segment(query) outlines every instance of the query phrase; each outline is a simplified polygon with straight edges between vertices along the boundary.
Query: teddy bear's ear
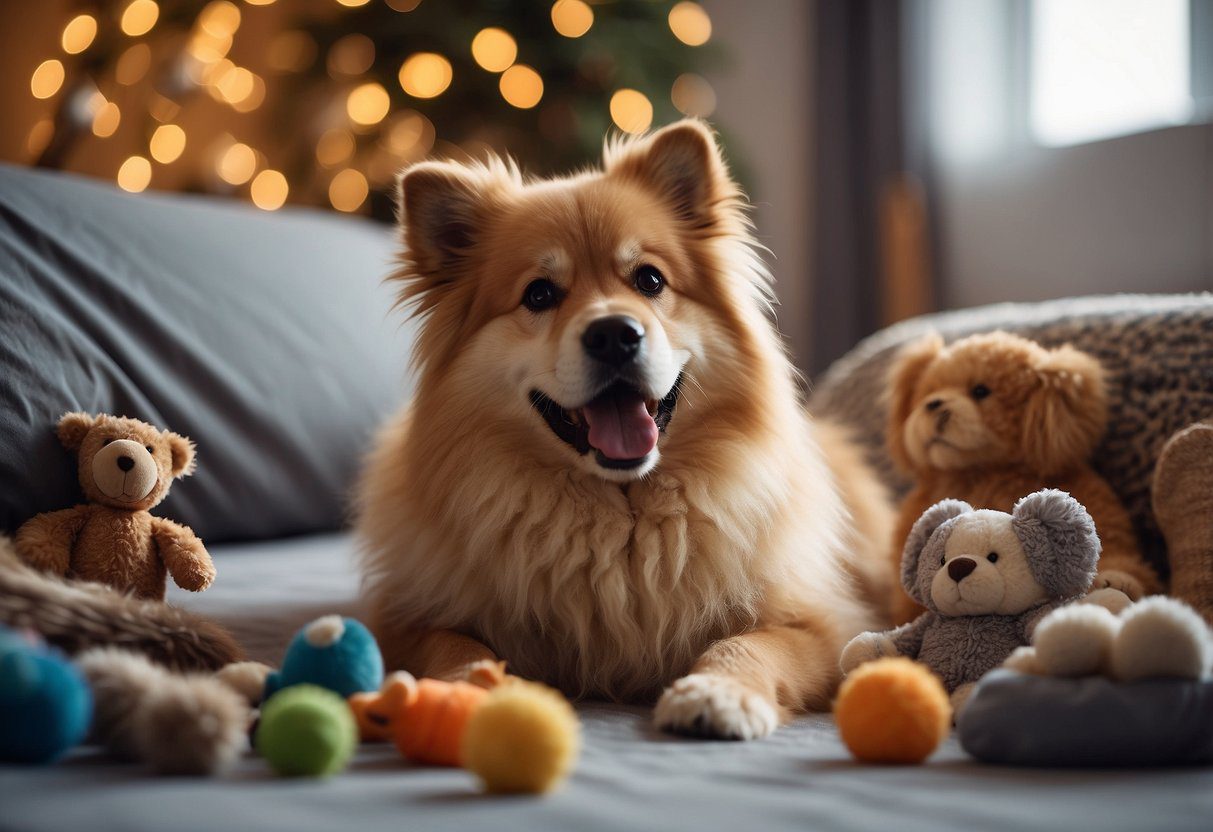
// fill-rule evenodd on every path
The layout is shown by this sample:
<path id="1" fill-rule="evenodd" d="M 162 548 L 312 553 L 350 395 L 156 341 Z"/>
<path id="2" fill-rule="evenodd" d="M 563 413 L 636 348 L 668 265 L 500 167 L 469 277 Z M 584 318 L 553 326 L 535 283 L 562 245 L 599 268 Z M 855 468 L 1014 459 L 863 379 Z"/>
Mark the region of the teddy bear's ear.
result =
<path id="1" fill-rule="evenodd" d="M 923 513 L 913 526 L 904 546 L 901 564 L 901 580 L 903 588 L 913 598 L 921 603 L 917 589 L 919 562 L 924 550 L 934 534 L 943 524 L 955 518 L 973 511 L 972 506 L 966 502 L 954 499 L 946 499 L 937 503 Z"/>
<path id="2" fill-rule="evenodd" d="M 1054 489 L 1045 489 L 1024 497 L 1017 502 L 1012 513 L 1012 526 L 1027 556 L 1029 567 L 1035 579 L 1054 598 L 1067 598 L 1087 592 L 1095 576 L 1101 545 L 1093 520 L 1083 505 L 1066 492 Z"/>
<path id="3" fill-rule="evenodd" d="M 1043 475 L 1055 474 L 1090 457 L 1105 431 L 1107 422 L 1107 395 L 1103 369 L 1096 359 L 1067 345 L 1056 349 L 1043 351 L 1033 365 L 1038 381 L 1037 386 L 1026 402 L 1022 435 L 1022 458 Z"/>
<path id="4" fill-rule="evenodd" d="M 889 374 L 887 387 L 889 396 L 888 407 L 887 442 L 890 454 L 894 462 L 904 470 L 910 471 L 913 466 L 906 450 L 903 433 L 903 427 L 915 405 L 914 391 L 918 381 L 926 367 L 937 357 L 944 347 L 944 341 L 938 333 L 932 332 L 916 341 L 904 346 L 897 356 Z"/>
<path id="5" fill-rule="evenodd" d="M 79 450 L 87 434 L 98 421 L 98 417 L 81 412 L 70 412 L 65 414 L 60 418 L 57 428 L 57 436 L 64 447 L 70 450 Z"/>
<path id="6" fill-rule="evenodd" d="M 175 478 L 179 478 L 190 475 L 194 472 L 195 464 L 195 445 L 189 438 L 167 431 L 162 434 L 169 444 L 172 462 L 172 473 Z"/>

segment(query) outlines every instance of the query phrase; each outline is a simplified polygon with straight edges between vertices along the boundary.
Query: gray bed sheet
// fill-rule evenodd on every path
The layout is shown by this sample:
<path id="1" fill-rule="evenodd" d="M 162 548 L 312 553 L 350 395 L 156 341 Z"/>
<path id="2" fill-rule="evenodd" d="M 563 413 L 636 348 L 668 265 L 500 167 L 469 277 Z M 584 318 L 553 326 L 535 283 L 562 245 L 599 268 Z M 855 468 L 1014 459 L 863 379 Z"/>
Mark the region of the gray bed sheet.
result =
<path id="1" fill-rule="evenodd" d="M 971 762 L 951 737 L 926 765 L 909 767 L 865 766 L 852 762 L 827 715 L 803 717 L 766 740 L 750 743 L 686 740 L 653 732 L 646 709 L 589 703 L 580 705 L 585 750 L 574 775 L 561 791 L 542 799 L 480 796 L 473 777 L 464 771 L 421 768 L 404 763 L 391 747 L 364 745 L 347 772 L 322 782 L 279 780 L 250 752 L 231 775 L 216 780 L 152 778 L 136 765 L 114 763 L 87 749 L 44 769 L 0 766 L 0 831 L 129 830 L 289 830 L 300 832 L 364 829 L 468 830 L 477 828 L 586 830 L 631 829 L 696 830 L 894 830 L 901 832 L 957 830 L 1207 830 L 1213 829 L 1213 768 L 1126 770 L 1063 770 L 996 767 Z M 213 588 L 200 595 L 171 591 L 170 600 L 216 617 L 232 629 L 254 657 L 276 663 L 296 626 L 329 611 L 357 614 L 357 582 L 352 543 L 346 534 L 213 547 L 220 575 Z"/>

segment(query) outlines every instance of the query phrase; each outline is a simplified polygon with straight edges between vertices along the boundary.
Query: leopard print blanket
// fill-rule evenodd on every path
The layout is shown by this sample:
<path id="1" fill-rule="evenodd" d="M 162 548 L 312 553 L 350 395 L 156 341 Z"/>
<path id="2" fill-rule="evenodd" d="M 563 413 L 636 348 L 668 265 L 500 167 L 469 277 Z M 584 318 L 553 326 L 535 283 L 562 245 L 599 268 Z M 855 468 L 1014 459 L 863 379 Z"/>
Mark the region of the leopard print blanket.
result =
<path id="1" fill-rule="evenodd" d="M 886 377 L 899 347 L 933 329 L 950 341 L 979 332 L 1000 329 L 1028 337 L 1050 347 L 1068 343 L 1099 358 L 1107 372 L 1110 403 L 1110 426 L 1092 462 L 1123 500 L 1132 517 L 1147 557 L 1161 575 L 1168 575 L 1164 544 L 1151 510 L 1152 473 L 1162 447 L 1173 433 L 1195 422 L 1213 419 L 1213 295 L 1112 295 L 1052 301 L 1035 304 L 1003 304 L 924 316 L 876 332 L 828 369 L 808 397 L 811 412 L 853 426 L 873 462 L 900 496 L 911 484 L 893 466 L 885 450 L 883 438 L 887 416 Z"/>

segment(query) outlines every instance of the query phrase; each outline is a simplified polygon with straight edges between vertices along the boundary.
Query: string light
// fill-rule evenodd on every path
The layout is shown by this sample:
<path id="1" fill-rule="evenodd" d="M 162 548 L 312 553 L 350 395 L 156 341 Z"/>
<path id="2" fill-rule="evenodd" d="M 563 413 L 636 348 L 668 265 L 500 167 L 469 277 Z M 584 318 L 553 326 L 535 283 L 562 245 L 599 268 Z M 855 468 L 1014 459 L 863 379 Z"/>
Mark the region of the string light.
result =
<path id="1" fill-rule="evenodd" d="M 354 33 L 341 38 L 330 48 L 327 58 L 327 66 L 330 76 L 336 78 L 362 75 L 374 64 L 375 48 L 370 38 L 363 34 Z"/>
<path id="2" fill-rule="evenodd" d="M 86 50 L 93 42 L 97 33 L 97 19 L 89 14 L 80 14 L 70 20 L 63 30 L 61 41 L 63 50 L 69 54 L 78 54 Z"/>
<path id="3" fill-rule="evenodd" d="M 672 85 L 671 96 L 672 102 L 677 109 L 685 115 L 703 118 L 709 117 L 716 108 L 716 96 L 712 87 L 705 79 L 698 75 L 690 73 L 686 73 L 679 76 Z"/>
<path id="4" fill-rule="evenodd" d="M 157 93 L 153 93 L 148 104 L 148 112 L 156 120 L 162 123 L 168 123 L 175 119 L 181 110 L 181 106 L 175 101 Z"/>
<path id="5" fill-rule="evenodd" d="M 335 0 L 338 4 L 346 7 L 353 8 L 364 6 L 370 1 L 368 0 Z"/>
<path id="6" fill-rule="evenodd" d="M 451 64 L 446 58 L 436 53 L 421 52 L 410 56 L 403 64 L 399 73 L 399 82 L 403 90 L 413 97 L 425 99 L 436 97 L 446 90 L 450 84 L 453 76 Z"/>
<path id="7" fill-rule="evenodd" d="M 504 99 L 512 106 L 522 109 L 530 109 L 537 105 L 542 98 L 544 88 L 541 76 L 532 68 L 523 64 L 515 64 L 505 71 L 502 75 L 499 82 L 499 89 Z"/>
<path id="8" fill-rule="evenodd" d="M 245 3 L 252 6 L 265 6 L 272 5 L 276 0 L 244 0 Z"/>
<path id="9" fill-rule="evenodd" d="M 629 133 L 641 133 L 648 129 L 652 122 L 653 114 L 652 104 L 644 94 L 634 89 L 620 89 L 614 93 L 610 99 L 609 108 L 612 119 L 617 126 L 622 130 Z"/>
<path id="10" fill-rule="evenodd" d="M 215 37 L 223 38 L 233 35 L 240 26 L 242 17 L 240 9 L 228 0 L 214 0 L 204 7 L 197 17 L 197 24 L 202 30 Z"/>
<path id="11" fill-rule="evenodd" d="M 306 69 L 315 59 L 317 47 L 313 38 L 305 32 L 297 30 L 287 30 L 276 35 L 270 44 L 267 59 L 270 68 L 282 72 L 297 72 Z"/>
<path id="12" fill-rule="evenodd" d="M 152 170 L 150 162 L 143 156 L 131 156 L 125 160 L 119 169 L 116 177 L 118 186 L 131 193 L 139 193 L 145 190 L 150 183 L 152 176 Z"/>
<path id="13" fill-rule="evenodd" d="M 170 164 L 178 159 L 184 151 L 187 137 L 184 130 L 176 124 L 164 124 L 156 128 L 150 140 L 149 145 L 150 154 L 154 160 L 162 164 Z"/>
<path id="14" fill-rule="evenodd" d="M 357 210 L 365 201 L 369 193 L 369 187 L 365 176 L 360 172 L 352 168 L 346 168 L 335 175 L 329 185 L 328 192 L 330 203 L 338 210 L 344 212 L 352 212 Z"/>
<path id="15" fill-rule="evenodd" d="M 569 38 L 578 38 L 585 34 L 592 26 L 594 19 L 593 10 L 582 0 L 556 0 L 551 9 L 551 20 L 554 27 L 559 34 Z"/>
<path id="16" fill-rule="evenodd" d="M 147 43 L 137 43 L 127 48 L 119 58 L 115 70 L 115 79 L 119 84 L 127 86 L 133 85 L 142 79 L 150 68 L 151 50 Z"/>
<path id="17" fill-rule="evenodd" d="M 707 13 L 697 2 L 679 2 L 670 11 L 668 17 L 669 27 L 677 39 L 690 46 L 699 46 L 705 43 L 710 39 L 712 27 L 710 18 Z"/>
<path id="18" fill-rule="evenodd" d="M 154 0 L 132 0 L 126 7 L 120 19 L 120 28 L 127 36 L 136 37 L 144 35 L 154 27 L 159 17 L 159 7 Z"/>
<path id="19" fill-rule="evenodd" d="M 502 72 L 513 64 L 517 56 L 517 46 L 514 38 L 501 28 L 491 27 L 480 30 L 471 43 L 471 50 L 474 60 L 484 69 L 491 72 Z"/>
<path id="20" fill-rule="evenodd" d="M 31 77 L 31 92 L 34 97 L 40 99 L 46 99 L 55 95 L 62 87 L 65 77 L 65 71 L 63 63 L 56 59 L 50 59 L 42 62 L 35 70 Z"/>
<path id="21" fill-rule="evenodd" d="M 241 185 L 250 180 L 256 171 L 257 161 L 256 152 L 246 144 L 236 142 L 229 146 L 220 157 L 217 166 L 217 172 L 221 179 L 231 185 Z"/>
<path id="22" fill-rule="evenodd" d="M 415 158 L 426 155 L 432 147 L 437 134 L 431 121 L 421 113 L 409 109 L 396 116 L 387 136 L 388 144 L 393 154 L 399 157 Z"/>
<path id="23" fill-rule="evenodd" d="M 347 112 L 351 120 L 358 124 L 365 125 L 374 125 L 381 121 L 387 114 L 390 108 L 390 97 L 382 85 L 372 82 L 361 85 L 352 90 L 347 99 Z"/>
<path id="24" fill-rule="evenodd" d="M 121 115 L 118 105 L 114 102 L 102 100 L 95 110 L 92 123 L 92 131 L 97 137 L 108 138 L 116 132 L 120 123 Z"/>
<path id="25" fill-rule="evenodd" d="M 251 73 L 252 81 L 252 87 L 246 96 L 230 103 L 237 112 L 244 113 L 250 112 L 258 108 L 264 101 L 266 93 L 266 87 L 262 78 L 254 73 Z"/>
<path id="26" fill-rule="evenodd" d="M 345 161 L 353 154 L 355 147 L 354 137 L 347 130 L 336 128 L 325 131 L 317 142 L 316 153 L 317 162 L 326 167 L 332 167 Z"/>
<path id="27" fill-rule="evenodd" d="M 227 104 L 234 104 L 245 100 L 252 95 L 256 85 L 254 73 L 243 67 L 233 67 L 214 82 L 214 88 Z"/>
<path id="28" fill-rule="evenodd" d="M 254 204 L 263 210 L 272 211 L 279 209 L 286 201 L 289 191 L 289 185 L 287 179 L 281 172 L 271 169 L 264 169 L 254 177 L 250 187 L 250 196 Z"/>

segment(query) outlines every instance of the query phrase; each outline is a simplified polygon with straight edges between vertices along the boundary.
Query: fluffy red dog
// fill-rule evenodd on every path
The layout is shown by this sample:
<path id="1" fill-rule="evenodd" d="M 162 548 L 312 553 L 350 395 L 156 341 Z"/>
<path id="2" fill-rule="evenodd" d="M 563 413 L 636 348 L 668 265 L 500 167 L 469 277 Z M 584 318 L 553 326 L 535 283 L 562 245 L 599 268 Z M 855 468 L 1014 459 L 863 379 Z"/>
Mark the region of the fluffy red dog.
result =
<path id="1" fill-rule="evenodd" d="M 570 695 L 657 702 L 657 723 L 672 731 L 741 738 L 763 737 L 792 711 L 826 707 L 837 680 L 839 650 L 853 634 L 882 625 L 892 574 L 883 552 L 892 528 L 887 498 L 841 430 L 809 420 L 772 317 L 768 274 L 755 252 L 743 203 L 707 128 L 685 121 L 642 139 L 608 146 L 602 170 L 554 180 L 526 181 L 511 164 L 424 163 L 409 169 L 400 180 L 404 251 L 396 280 L 422 321 L 414 358 L 419 380 L 415 398 L 379 439 L 361 489 L 360 526 L 373 624 L 390 666 L 426 676 L 459 677 L 501 658 L 518 674 L 554 684 Z"/>

